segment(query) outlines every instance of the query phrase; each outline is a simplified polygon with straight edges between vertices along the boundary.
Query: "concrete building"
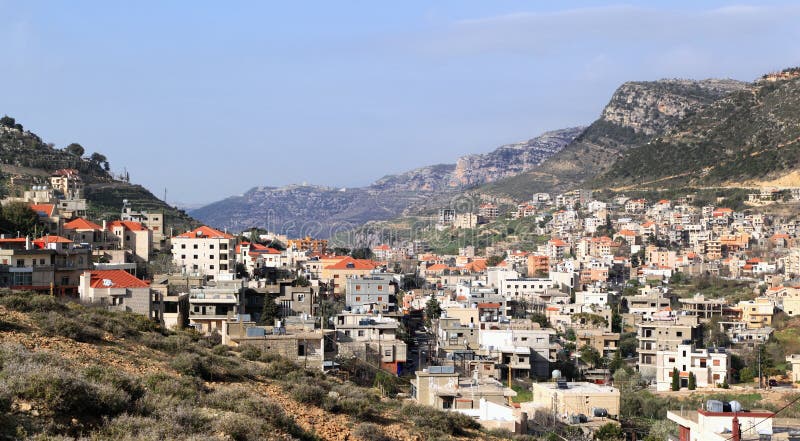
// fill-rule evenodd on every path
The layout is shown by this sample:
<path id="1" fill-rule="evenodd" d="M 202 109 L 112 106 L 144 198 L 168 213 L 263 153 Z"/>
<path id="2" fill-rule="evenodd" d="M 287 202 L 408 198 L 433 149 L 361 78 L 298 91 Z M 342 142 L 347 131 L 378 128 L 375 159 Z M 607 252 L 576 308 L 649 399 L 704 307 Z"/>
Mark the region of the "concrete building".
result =
<path id="1" fill-rule="evenodd" d="M 555 347 L 549 342 L 555 334 L 555 330 L 549 328 L 541 329 L 537 324 L 527 323 L 505 324 L 506 329 L 484 329 L 480 331 L 478 342 L 480 346 L 480 354 L 496 360 L 500 364 L 512 370 L 512 377 L 537 377 L 544 378 L 549 375 L 549 361 L 555 361 Z"/>
<path id="2" fill-rule="evenodd" d="M 204 276 L 208 280 L 213 280 L 222 274 L 235 274 L 235 248 L 236 240 L 234 236 L 206 226 L 202 226 L 194 230 L 182 234 L 172 238 L 172 248 L 173 262 L 184 274 Z"/>
<path id="3" fill-rule="evenodd" d="M 667 419 L 676 423 L 679 427 L 679 441 L 737 441 L 770 439 L 770 437 L 762 438 L 761 435 L 772 435 L 774 413 L 766 410 L 740 410 L 733 413 L 729 405 L 726 409 L 721 402 L 717 402 L 720 408 L 711 410 L 707 409 L 689 410 L 670 410 L 667 414 Z"/>
<path id="4" fill-rule="evenodd" d="M 681 305 L 681 309 L 685 314 L 696 316 L 702 320 L 708 320 L 715 316 L 721 316 L 728 303 L 724 298 L 718 299 L 708 299 L 704 296 L 700 294 L 697 294 L 692 297 L 679 299 Z"/>
<path id="5" fill-rule="evenodd" d="M 351 308 L 354 311 L 359 311 L 363 312 L 372 311 L 383 313 L 389 312 L 397 310 L 396 286 L 388 277 L 368 276 L 356 277 L 346 279 L 346 285 L 345 296 L 346 306 Z"/>
<path id="6" fill-rule="evenodd" d="M 380 267 L 380 263 L 371 260 L 361 259 L 355 259 L 349 256 L 339 258 L 323 268 L 320 276 L 320 280 L 331 285 L 334 295 L 341 295 L 346 293 L 347 284 L 347 280 L 352 278 L 367 277 L 371 275 L 376 269 Z"/>
<path id="7" fill-rule="evenodd" d="M 38 239 L 20 238 L 0 239 L 0 287 L 23 290 L 28 290 L 63 295 L 77 296 L 80 276 L 86 270 L 90 269 L 91 261 L 90 249 L 76 244 L 69 239 L 58 236 L 45 236 Z"/>
<path id="8" fill-rule="evenodd" d="M 544 294 L 548 288 L 552 288 L 556 286 L 556 282 L 548 278 L 518 278 L 516 279 L 506 279 L 501 282 L 499 289 L 499 294 L 509 300 L 525 300 L 534 302 L 540 296 Z"/>
<path id="9" fill-rule="evenodd" d="M 473 417 L 483 426 L 487 428 L 496 428 L 509 430 L 513 433 L 523 433 L 524 419 L 521 414 L 508 405 L 510 399 L 517 394 L 511 389 L 503 386 L 499 381 L 489 378 L 483 378 L 477 374 L 472 377 L 460 378 L 452 366 L 432 366 L 416 373 L 416 378 L 411 380 L 412 390 L 412 397 L 417 403 L 443 410 L 459 412 Z"/>
<path id="10" fill-rule="evenodd" d="M 120 270 L 96 270 L 92 271 L 85 271 L 80 277 L 79 294 L 81 301 L 103 304 L 111 310 L 137 313 L 149 318 L 158 318 L 153 316 L 152 298 L 149 283 L 141 280 L 127 272 Z"/>
<path id="11" fill-rule="evenodd" d="M 668 316 L 663 319 L 643 322 L 637 324 L 637 336 L 639 341 L 638 354 L 638 369 L 643 376 L 655 378 L 657 369 L 657 351 L 673 351 L 686 340 L 698 342 L 701 337 L 701 330 L 697 316 Z"/>
<path id="12" fill-rule="evenodd" d="M 146 229 L 151 231 L 151 241 L 153 249 L 161 249 L 167 236 L 168 232 L 164 232 L 164 213 L 160 211 L 148 212 L 134 211 L 125 203 L 121 215 L 121 222 L 129 221 L 138 223 L 144 226 Z"/>
<path id="13" fill-rule="evenodd" d="M 790 377 L 793 383 L 800 382 L 800 354 L 791 354 L 786 357 L 786 361 L 791 365 Z"/>
<path id="14" fill-rule="evenodd" d="M 670 391 L 674 369 L 678 370 L 681 388 L 688 387 L 690 373 L 695 375 L 697 388 L 715 387 L 719 384 L 727 381 L 728 363 L 728 355 L 724 349 L 696 349 L 692 343 L 681 344 L 674 350 L 658 350 L 656 357 L 656 379 L 658 391 Z"/>
<path id="15" fill-rule="evenodd" d="M 301 330 L 293 331 L 281 326 L 267 327 L 257 326 L 246 316 L 233 316 L 222 321 L 221 333 L 223 344 L 231 346 L 255 346 L 264 352 L 277 354 L 299 365 L 309 369 L 323 370 L 326 362 L 332 360 L 335 356 L 335 347 L 332 336 L 333 330 Z"/>
<path id="16" fill-rule="evenodd" d="M 221 330 L 223 323 L 230 317 L 239 315 L 241 311 L 244 283 L 243 279 L 235 279 L 232 274 L 224 278 L 220 275 L 215 282 L 215 286 L 207 286 L 191 289 L 189 293 L 189 324 L 201 332 L 208 333 Z"/>
<path id="17" fill-rule="evenodd" d="M 337 346 L 340 356 L 353 356 L 373 364 L 396 375 L 400 375 L 407 358 L 407 346 L 405 342 L 398 338 L 399 323 L 394 319 L 366 314 L 354 314 L 349 313 L 337 315 L 335 325 Z"/>
<path id="18" fill-rule="evenodd" d="M 532 401 L 535 406 L 548 413 L 557 415 L 563 421 L 568 421 L 570 416 L 582 414 L 588 416 L 594 415 L 596 410 L 604 410 L 607 415 L 615 417 L 620 415 L 620 390 L 613 387 L 586 382 L 568 382 L 564 381 L 556 382 L 549 382 L 532 383 Z"/>
<path id="19" fill-rule="evenodd" d="M 741 301 L 735 306 L 741 313 L 741 321 L 746 323 L 748 329 L 757 329 L 767 327 L 771 327 L 774 311 L 774 305 L 773 301 L 765 297 L 759 297 L 755 299 L 747 301 Z"/>
<path id="20" fill-rule="evenodd" d="M 599 354 L 610 359 L 612 358 L 619 348 L 620 334 L 600 329 L 575 329 L 576 339 L 576 345 L 578 349 L 584 346 L 589 346 L 597 350 Z"/>

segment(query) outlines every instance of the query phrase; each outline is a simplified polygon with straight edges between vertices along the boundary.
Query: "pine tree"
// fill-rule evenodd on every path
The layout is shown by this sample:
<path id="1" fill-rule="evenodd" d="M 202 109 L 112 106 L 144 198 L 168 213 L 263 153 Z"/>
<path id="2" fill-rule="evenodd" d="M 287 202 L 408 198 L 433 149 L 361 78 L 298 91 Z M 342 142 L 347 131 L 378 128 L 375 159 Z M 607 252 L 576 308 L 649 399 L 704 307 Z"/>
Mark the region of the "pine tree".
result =
<path id="1" fill-rule="evenodd" d="M 679 391 L 680 389 L 680 379 L 679 372 L 677 368 L 673 368 L 672 374 L 672 378 L 671 389 L 674 391 Z"/>
<path id="2" fill-rule="evenodd" d="M 688 381 L 688 389 L 691 390 L 695 390 L 696 388 L 696 377 L 694 373 L 690 373 Z"/>
<path id="3" fill-rule="evenodd" d="M 267 293 L 264 298 L 264 305 L 262 311 L 261 318 L 261 322 L 265 325 L 274 326 L 276 317 L 278 318 L 279 309 L 274 297 Z"/>

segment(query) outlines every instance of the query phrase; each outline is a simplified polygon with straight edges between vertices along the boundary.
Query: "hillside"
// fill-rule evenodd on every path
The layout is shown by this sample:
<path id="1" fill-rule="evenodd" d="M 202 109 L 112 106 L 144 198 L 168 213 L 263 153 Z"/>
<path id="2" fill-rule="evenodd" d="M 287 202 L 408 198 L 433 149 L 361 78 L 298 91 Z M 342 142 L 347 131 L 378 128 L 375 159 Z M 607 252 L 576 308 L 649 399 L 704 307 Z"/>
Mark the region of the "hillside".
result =
<path id="1" fill-rule="evenodd" d="M 0 292 L 0 439 L 48 439 L 191 440 L 352 440 L 495 439 L 491 434 L 477 430 L 477 423 L 468 417 L 380 397 L 375 388 L 368 389 L 316 372 L 308 371 L 281 358 L 252 348 L 240 352 L 189 331 L 166 331 L 134 313 L 111 313 L 97 308 L 61 303 L 53 298 L 25 293 Z"/>
<path id="2" fill-rule="evenodd" d="M 23 127 L 12 118 L 6 116 L 0 120 L 0 196 L 21 192 L 19 188 L 10 188 L 10 177 L 20 177 L 27 178 L 34 183 L 49 184 L 49 177 L 53 171 L 65 168 L 77 169 L 86 185 L 85 192 L 91 217 L 98 219 L 111 219 L 119 216 L 122 208 L 123 199 L 127 199 L 136 211 L 157 210 L 165 212 L 166 223 L 182 230 L 195 223 L 185 212 L 170 206 L 156 197 L 144 187 L 115 178 L 109 171 L 108 159 L 100 153 L 89 155 L 77 154 L 66 149 L 58 149 L 52 144 L 44 142 L 39 136 Z"/>
<path id="3" fill-rule="evenodd" d="M 570 144 L 538 166 L 522 174 L 481 187 L 477 191 L 498 195 L 507 195 L 522 201 L 535 192 L 555 192 L 579 187 L 589 179 L 609 169 L 624 152 L 674 128 L 682 119 L 699 111 L 727 95 L 745 88 L 747 83 L 729 80 L 661 80 L 649 82 L 628 82 L 619 87 L 601 113 L 600 117 Z"/>
<path id="4" fill-rule="evenodd" d="M 657 187 L 727 185 L 746 185 L 750 182 L 776 180 L 797 171 L 800 153 L 800 72 L 789 69 L 790 74 L 767 77 L 748 86 L 683 119 L 670 130 L 637 148 L 630 150 L 605 173 L 595 181 L 595 185 L 618 186 L 636 185 Z"/>
<path id="5" fill-rule="evenodd" d="M 309 234 L 320 237 L 331 237 L 338 231 L 347 230 L 369 221 L 391 219 L 411 209 L 416 211 L 458 194 L 465 189 L 506 176 L 512 176 L 535 167 L 564 147 L 579 135 L 583 128 L 578 127 L 545 133 L 525 142 L 503 146 L 489 153 L 462 157 L 456 164 L 442 164 L 419 168 L 401 174 L 385 176 L 367 187 L 345 189 L 315 186 L 256 187 L 239 196 L 234 196 L 191 211 L 192 216 L 217 227 L 236 231 L 258 226 L 282 233 L 297 236 Z"/>

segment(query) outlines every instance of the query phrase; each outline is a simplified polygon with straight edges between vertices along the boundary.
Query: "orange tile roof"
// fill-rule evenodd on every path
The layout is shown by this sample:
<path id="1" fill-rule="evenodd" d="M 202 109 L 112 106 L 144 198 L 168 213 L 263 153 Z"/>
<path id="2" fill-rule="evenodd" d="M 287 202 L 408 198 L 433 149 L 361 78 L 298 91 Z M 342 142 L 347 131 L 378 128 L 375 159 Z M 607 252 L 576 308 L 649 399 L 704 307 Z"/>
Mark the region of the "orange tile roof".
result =
<path id="1" fill-rule="evenodd" d="M 83 218 L 77 218 L 63 225 L 65 229 L 76 230 L 102 230 L 101 226 L 94 223 Z"/>
<path id="2" fill-rule="evenodd" d="M 567 246 L 567 243 L 560 239 L 555 238 L 550 240 L 550 244 L 554 245 L 552 246 L 562 247 Z"/>
<path id="3" fill-rule="evenodd" d="M 373 248 L 374 250 L 387 251 L 391 250 L 391 249 L 388 245 L 384 244 L 383 245 L 375 246 L 377 247 Z"/>
<path id="4" fill-rule="evenodd" d="M 110 232 L 113 228 L 121 227 L 127 230 L 134 231 L 143 231 L 148 230 L 141 223 L 132 221 L 122 221 L 118 220 L 117 221 L 113 221 L 107 226 Z"/>
<path id="5" fill-rule="evenodd" d="M 34 240 L 33 242 L 38 245 L 38 244 L 51 243 L 72 243 L 72 241 L 66 238 L 60 236 L 52 235 L 48 235 Z"/>
<path id="6" fill-rule="evenodd" d="M 191 239 L 200 238 L 204 239 L 208 238 L 223 239 L 233 239 L 234 236 L 223 232 L 213 228 L 206 226 L 201 226 L 192 231 L 186 232 L 175 237 L 180 238 L 184 238 Z"/>
<path id="7" fill-rule="evenodd" d="M 325 267 L 325 269 L 332 270 L 372 270 L 378 267 L 379 263 L 371 260 L 363 259 L 355 259 L 349 256 L 332 265 Z"/>
<path id="8" fill-rule="evenodd" d="M 502 305 L 499 303 L 479 303 L 477 306 L 477 308 L 481 309 L 494 308 L 498 308 Z"/>
<path id="9" fill-rule="evenodd" d="M 442 271 L 449 268 L 447 267 L 449 266 L 442 264 L 435 264 L 428 267 L 426 268 L 426 272 L 437 272 Z"/>
<path id="10" fill-rule="evenodd" d="M 624 236 L 634 236 L 638 235 L 633 231 L 624 229 L 622 230 L 620 230 L 618 234 Z"/>
<path id="11" fill-rule="evenodd" d="M 90 280 L 89 285 L 93 288 L 137 288 L 148 287 L 149 283 L 141 280 L 127 272 L 122 270 L 96 270 L 94 271 L 90 271 Z"/>
<path id="12" fill-rule="evenodd" d="M 474 272 L 482 272 L 486 270 L 487 266 L 487 259 L 476 259 L 476 260 L 467 264 L 464 268 L 469 271 Z"/>
<path id="13" fill-rule="evenodd" d="M 30 204 L 30 208 L 34 211 L 41 216 L 52 217 L 55 210 L 55 204 Z"/>

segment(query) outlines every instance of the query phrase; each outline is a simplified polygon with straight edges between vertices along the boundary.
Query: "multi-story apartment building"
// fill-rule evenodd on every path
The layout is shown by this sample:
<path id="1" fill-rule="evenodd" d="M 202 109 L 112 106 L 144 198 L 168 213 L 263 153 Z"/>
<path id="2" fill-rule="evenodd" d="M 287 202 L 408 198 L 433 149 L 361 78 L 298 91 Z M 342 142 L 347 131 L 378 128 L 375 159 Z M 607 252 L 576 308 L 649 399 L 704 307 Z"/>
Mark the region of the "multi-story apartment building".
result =
<path id="1" fill-rule="evenodd" d="M 715 299 L 707 298 L 700 294 L 696 294 L 694 297 L 678 299 L 681 304 L 681 309 L 685 314 L 697 316 L 700 320 L 706 320 L 710 319 L 714 316 L 720 316 L 723 314 L 723 310 L 727 308 L 728 303 L 724 298 L 720 299 Z"/>
<path id="2" fill-rule="evenodd" d="M 346 279 L 346 305 L 356 312 L 356 310 L 365 311 L 388 312 L 396 310 L 397 305 L 396 292 L 396 284 L 391 283 L 391 279 L 386 277 L 370 276 L 365 277 L 351 278 Z"/>
<path id="3" fill-rule="evenodd" d="M 584 346 L 588 346 L 593 348 L 604 357 L 611 359 L 618 350 L 619 346 L 620 334 L 600 329 L 579 329 L 575 331 L 576 333 L 576 345 L 579 349 Z"/>
<path id="4" fill-rule="evenodd" d="M 45 236 L 32 241 L 28 238 L 22 238 L 0 239 L 0 286 L 15 289 L 23 289 L 56 294 L 77 296 L 80 276 L 85 270 L 90 269 L 91 263 L 90 248 L 78 245 L 66 238 L 58 236 Z"/>
<path id="5" fill-rule="evenodd" d="M 151 241 L 154 248 L 160 249 L 167 237 L 168 232 L 164 232 L 164 213 L 159 211 L 153 212 L 141 212 L 133 211 L 125 202 L 121 215 L 121 221 L 128 221 L 135 222 L 140 224 L 152 232 L 151 237 Z"/>
<path id="6" fill-rule="evenodd" d="M 753 300 L 739 302 L 736 307 L 741 313 L 741 321 L 746 323 L 747 329 L 759 329 L 771 326 L 775 307 L 771 299 L 764 297 L 759 297 Z"/>
<path id="7" fill-rule="evenodd" d="M 673 316 L 665 320 L 656 320 L 637 323 L 637 336 L 639 341 L 638 354 L 638 367 L 642 375 L 648 377 L 655 377 L 657 368 L 657 351 L 673 351 L 686 340 L 698 342 L 701 337 L 701 330 L 697 316 Z"/>
<path id="8" fill-rule="evenodd" d="M 399 323 L 393 319 L 366 314 L 359 314 L 345 313 L 337 316 L 335 325 L 337 346 L 339 350 L 339 355 L 348 356 L 355 356 L 360 359 L 373 363 L 383 369 L 395 374 L 400 374 L 407 357 L 407 346 L 405 342 L 398 338 Z"/>
<path id="9" fill-rule="evenodd" d="M 674 370 L 677 369 L 681 387 L 688 387 L 690 373 L 695 375 L 697 388 L 713 387 L 727 381 L 728 363 L 728 355 L 724 349 L 697 349 L 690 341 L 678 345 L 674 350 L 658 350 L 656 356 L 656 381 L 658 391 L 665 391 L 670 390 Z"/>
<path id="10" fill-rule="evenodd" d="M 210 333 L 221 330 L 224 322 L 230 317 L 241 314 L 244 283 L 243 279 L 235 279 L 233 274 L 220 274 L 215 281 L 215 286 L 207 286 L 189 289 L 189 324 L 201 332 Z"/>
<path id="11" fill-rule="evenodd" d="M 235 274 L 235 250 L 236 240 L 234 236 L 206 226 L 202 226 L 194 230 L 182 234 L 172 238 L 172 248 L 173 262 L 183 273 L 193 275 L 203 275 L 207 280 L 212 280 L 223 274 Z"/>

